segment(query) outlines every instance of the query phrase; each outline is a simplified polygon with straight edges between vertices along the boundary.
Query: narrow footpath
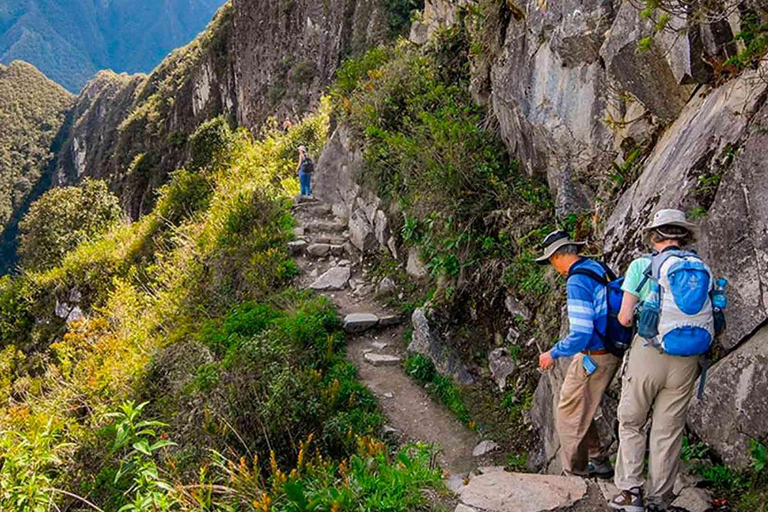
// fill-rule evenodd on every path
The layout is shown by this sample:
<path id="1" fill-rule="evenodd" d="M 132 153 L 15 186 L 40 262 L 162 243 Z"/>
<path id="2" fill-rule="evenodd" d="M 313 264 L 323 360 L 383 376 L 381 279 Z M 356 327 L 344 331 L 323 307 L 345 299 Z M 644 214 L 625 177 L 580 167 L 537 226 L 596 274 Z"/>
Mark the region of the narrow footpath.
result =
<path id="1" fill-rule="evenodd" d="M 377 397 L 387 418 L 386 434 L 393 436 L 400 442 L 423 442 L 441 447 L 438 461 L 444 471 L 446 484 L 457 496 L 458 504 L 454 512 L 519 512 L 562 511 L 582 512 L 606 510 L 602 496 L 596 485 L 579 478 L 544 475 L 510 473 L 497 466 L 478 467 L 484 458 L 474 456 L 473 452 L 481 440 L 477 434 L 466 427 L 442 405 L 436 402 L 404 372 L 401 362 L 405 355 L 402 340 L 407 319 L 399 317 L 376 301 L 376 284 L 371 282 L 362 267 L 361 254 L 350 242 L 346 223 L 334 215 L 331 206 L 313 199 L 297 198 L 293 211 L 298 226 L 295 230 L 296 240 L 289 244 L 292 255 L 300 270 L 297 286 L 314 290 L 334 303 L 344 320 L 345 330 L 350 334 L 347 355 L 357 368 L 361 379 Z"/>

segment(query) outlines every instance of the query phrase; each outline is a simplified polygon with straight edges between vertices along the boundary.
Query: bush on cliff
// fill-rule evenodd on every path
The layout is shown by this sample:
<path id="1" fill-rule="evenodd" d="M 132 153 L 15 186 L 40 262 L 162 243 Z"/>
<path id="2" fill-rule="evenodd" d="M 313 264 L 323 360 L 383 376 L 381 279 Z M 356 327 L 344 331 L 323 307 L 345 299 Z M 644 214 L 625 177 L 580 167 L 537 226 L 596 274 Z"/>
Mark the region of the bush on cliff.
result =
<path id="1" fill-rule="evenodd" d="M 56 266 L 67 252 L 71 251 L 80 243 L 93 239 L 116 223 L 120 219 L 121 213 L 117 197 L 109 191 L 105 183 L 101 181 L 86 179 L 81 186 L 58 187 L 49 191 L 33 204 L 21 224 L 21 238 L 19 252 L 23 266 L 28 269 L 44 269 Z"/>

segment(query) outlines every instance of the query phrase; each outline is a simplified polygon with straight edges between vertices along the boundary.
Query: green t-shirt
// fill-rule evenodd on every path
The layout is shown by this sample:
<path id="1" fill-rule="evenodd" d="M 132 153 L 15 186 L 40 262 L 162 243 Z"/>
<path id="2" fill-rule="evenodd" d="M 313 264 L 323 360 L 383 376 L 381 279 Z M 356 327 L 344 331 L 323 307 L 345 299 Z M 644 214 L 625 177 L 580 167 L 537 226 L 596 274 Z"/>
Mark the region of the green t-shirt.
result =
<path id="1" fill-rule="evenodd" d="M 630 293 L 638 297 L 643 302 L 648 296 L 650 292 L 650 283 L 647 281 L 638 294 L 637 288 L 643 279 L 643 275 L 651 261 L 650 257 L 642 257 L 633 261 L 630 265 L 626 273 L 624 282 L 622 286 L 622 290 Z"/>

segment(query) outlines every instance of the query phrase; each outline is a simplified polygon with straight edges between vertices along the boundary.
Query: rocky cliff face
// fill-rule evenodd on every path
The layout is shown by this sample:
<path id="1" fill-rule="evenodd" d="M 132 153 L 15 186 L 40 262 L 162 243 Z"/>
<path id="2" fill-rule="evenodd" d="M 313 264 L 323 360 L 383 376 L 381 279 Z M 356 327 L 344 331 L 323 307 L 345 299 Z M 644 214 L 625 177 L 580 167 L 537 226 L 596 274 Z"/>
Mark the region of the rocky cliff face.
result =
<path id="1" fill-rule="evenodd" d="M 765 322 L 768 318 L 766 284 L 768 277 L 768 214 L 765 193 L 768 188 L 768 165 L 758 149 L 768 143 L 765 133 L 768 122 L 766 63 L 719 86 L 719 64 L 738 50 L 731 40 L 741 27 L 738 15 L 705 25 L 672 16 L 668 29 L 654 34 L 652 23 L 642 19 L 630 1 L 606 0 L 567 0 L 562 2 L 516 1 L 514 10 L 499 18 L 503 34 L 486 76 L 475 76 L 479 100 L 486 102 L 498 120 L 504 140 L 529 172 L 547 178 L 561 216 L 591 210 L 603 227 L 606 258 L 619 270 L 644 251 L 639 234 L 657 208 L 674 207 L 699 216 L 702 228 L 698 248 L 717 274 L 730 279 L 729 331 L 719 341 L 724 356 L 714 367 L 704 400 L 694 402 L 689 426 L 728 462 L 743 466 L 748 462 L 748 441 L 768 437 L 765 403 L 758 395 L 766 390 Z M 531 418 L 543 441 L 543 453 L 534 454 L 537 463 L 557 473 L 557 439 L 551 414 L 562 382 L 562 371 L 554 370 L 541 379 Z M 420 44 L 439 27 L 456 22 L 458 8 L 455 2 L 430 0 L 421 22 L 413 27 L 411 39 Z M 639 154 L 638 177 L 631 186 L 620 187 L 619 196 L 604 194 L 609 170 L 629 164 Z M 609 397 L 603 405 L 602 425 L 608 434 L 615 401 Z M 640 41 L 652 36 L 649 50 L 639 50 Z"/>
<path id="2" fill-rule="evenodd" d="M 388 23 L 383 3 L 372 0 L 298 0 L 278 2 L 267 0 L 248 1 L 234 0 L 234 54 L 236 58 L 236 69 L 238 104 L 238 122 L 254 130 L 270 116 L 276 116 L 280 123 L 287 119 L 296 122 L 318 98 L 331 79 L 342 56 L 383 41 L 387 37 Z"/>

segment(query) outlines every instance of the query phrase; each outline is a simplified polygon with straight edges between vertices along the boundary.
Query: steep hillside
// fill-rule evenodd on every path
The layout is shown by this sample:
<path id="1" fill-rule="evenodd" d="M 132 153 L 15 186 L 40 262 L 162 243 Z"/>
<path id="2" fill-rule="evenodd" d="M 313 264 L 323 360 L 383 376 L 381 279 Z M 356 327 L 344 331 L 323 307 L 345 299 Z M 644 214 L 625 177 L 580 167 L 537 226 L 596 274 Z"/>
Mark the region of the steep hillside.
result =
<path id="1" fill-rule="evenodd" d="M 188 45 L 173 52 L 149 75 L 129 75 L 103 71 L 87 84 L 75 101 L 72 127 L 66 132 L 64 145 L 59 153 L 55 182 L 59 184 L 76 183 L 85 176 L 105 180 L 120 197 L 124 210 L 134 219 L 151 210 L 155 200 L 156 189 L 167 181 L 168 173 L 180 167 L 188 155 L 188 138 L 201 122 L 222 114 L 234 120 L 237 99 L 234 81 L 234 57 L 231 53 L 233 28 L 232 5 L 226 4 L 219 11 L 206 30 Z"/>
<path id="2" fill-rule="evenodd" d="M 204 28 L 213 14 L 222 4 L 223 0 L 173 0 L 158 2 L 123 0 L 105 2 L 67 1 L 59 0 L 48 2 L 34 0 L 25 2 L 5 2 L 0 8 L 0 62 L 5 63 L 18 59 L 32 63 L 53 80 L 76 94 L 99 70 L 106 69 L 131 73 L 150 71 L 173 49 L 185 44 Z"/>
<path id="3" fill-rule="evenodd" d="M 344 54 L 390 38 L 392 26 L 387 11 L 372 0 L 317 2 L 307 0 L 299 2 L 270 2 L 228 3 L 222 7 L 206 30 L 190 44 L 173 52 L 148 76 L 131 76 L 102 72 L 84 88 L 74 104 L 74 125 L 58 158 L 57 183 L 74 183 L 85 176 L 105 179 L 120 196 L 125 210 L 134 219 L 151 210 L 155 197 L 155 190 L 167 180 L 168 173 L 180 166 L 188 155 L 187 138 L 202 121 L 220 115 L 257 133 L 273 117 L 282 127 L 297 122 L 309 111 L 315 107 Z"/>
<path id="4" fill-rule="evenodd" d="M 16 61 L 7 67 L 0 65 L 0 233 L 5 230 L 15 211 L 23 205 L 38 184 L 44 170 L 53 156 L 51 147 L 73 101 L 73 96 L 51 81 L 31 65 L 20 61 Z M 2 260 L 6 260 L 5 243 L 3 253 Z"/>

